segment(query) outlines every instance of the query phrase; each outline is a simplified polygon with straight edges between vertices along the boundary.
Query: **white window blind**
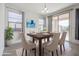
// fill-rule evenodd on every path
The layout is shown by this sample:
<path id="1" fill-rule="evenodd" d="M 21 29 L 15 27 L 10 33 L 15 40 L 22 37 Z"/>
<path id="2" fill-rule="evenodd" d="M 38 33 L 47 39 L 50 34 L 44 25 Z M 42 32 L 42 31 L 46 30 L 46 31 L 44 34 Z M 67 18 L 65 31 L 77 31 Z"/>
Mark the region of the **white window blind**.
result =
<path id="1" fill-rule="evenodd" d="M 9 27 L 13 28 L 14 31 L 21 31 L 22 30 L 22 12 L 20 12 L 16 10 L 13 10 L 11 9 L 11 10 L 8 10 L 8 23 L 9 23 Z M 16 12 L 15 12 L 16 11 Z"/>

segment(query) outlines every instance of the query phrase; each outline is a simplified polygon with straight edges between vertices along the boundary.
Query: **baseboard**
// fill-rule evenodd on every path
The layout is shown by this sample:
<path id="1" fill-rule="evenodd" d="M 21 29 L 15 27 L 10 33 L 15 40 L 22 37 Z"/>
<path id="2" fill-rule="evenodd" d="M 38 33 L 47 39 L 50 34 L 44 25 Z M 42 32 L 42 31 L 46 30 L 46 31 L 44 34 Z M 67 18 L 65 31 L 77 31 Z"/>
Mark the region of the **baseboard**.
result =
<path id="1" fill-rule="evenodd" d="M 75 40 L 74 41 L 70 41 L 64 40 L 67 42 L 74 44 L 79 44 L 79 41 Z"/>
<path id="2" fill-rule="evenodd" d="M 17 41 L 12 41 L 9 43 L 8 41 L 8 45 L 19 43 L 21 42 L 21 40 L 15 40 Z"/>

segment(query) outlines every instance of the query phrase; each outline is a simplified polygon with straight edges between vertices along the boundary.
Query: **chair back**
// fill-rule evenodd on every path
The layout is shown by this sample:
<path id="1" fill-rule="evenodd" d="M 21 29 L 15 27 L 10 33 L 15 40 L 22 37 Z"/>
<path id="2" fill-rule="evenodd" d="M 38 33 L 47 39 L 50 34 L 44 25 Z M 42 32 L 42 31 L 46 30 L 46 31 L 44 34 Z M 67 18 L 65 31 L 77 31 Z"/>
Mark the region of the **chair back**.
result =
<path id="1" fill-rule="evenodd" d="M 60 44 L 64 44 L 67 32 L 63 32 L 61 37 L 60 40 Z"/>
<path id="2" fill-rule="evenodd" d="M 27 44 L 24 33 L 22 31 L 21 35 L 22 43 L 23 46 Z"/>
<path id="3" fill-rule="evenodd" d="M 53 46 L 54 50 L 55 49 L 58 47 L 58 43 L 60 35 L 60 33 L 54 33 L 52 38 L 53 40 L 52 44 L 50 45 Z"/>

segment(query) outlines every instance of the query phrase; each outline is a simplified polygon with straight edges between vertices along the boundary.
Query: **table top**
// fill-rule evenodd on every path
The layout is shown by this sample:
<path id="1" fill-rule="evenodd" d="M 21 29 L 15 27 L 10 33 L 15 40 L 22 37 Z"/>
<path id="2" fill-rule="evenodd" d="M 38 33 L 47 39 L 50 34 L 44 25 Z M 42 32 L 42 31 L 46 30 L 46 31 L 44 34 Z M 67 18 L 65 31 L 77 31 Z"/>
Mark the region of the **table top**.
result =
<path id="1" fill-rule="evenodd" d="M 28 33 L 27 35 L 34 38 L 41 39 L 48 38 L 54 35 L 52 34 L 54 33 L 45 32 L 42 32 L 38 33 Z"/>

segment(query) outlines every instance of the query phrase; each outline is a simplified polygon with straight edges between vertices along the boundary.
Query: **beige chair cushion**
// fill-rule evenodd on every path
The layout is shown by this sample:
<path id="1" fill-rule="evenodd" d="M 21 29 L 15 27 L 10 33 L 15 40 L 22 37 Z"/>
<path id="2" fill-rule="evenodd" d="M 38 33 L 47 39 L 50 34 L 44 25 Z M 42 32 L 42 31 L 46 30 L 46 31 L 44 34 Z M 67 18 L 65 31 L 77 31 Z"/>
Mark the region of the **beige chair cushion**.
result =
<path id="1" fill-rule="evenodd" d="M 53 37 L 53 42 L 47 44 L 44 48 L 45 48 L 50 51 L 53 51 L 57 49 L 58 47 L 58 42 L 60 34 L 61 33 L 54 33 L 52 39 Z"/>
<path id="2" fill-rule="evenodd" d="M 52 35 L 51 38 L 52 40 L 47 42 L 43 43 L 43 47 L 45 47 L 53 42 L 53 37 Z M 54 35 L 54 34 L 58 34 L 56 33 L 50 33 Z"/>
<path id="3" fill-rule="evenodd" d="M 59 39 L 59 43 L 57 44 L 61 45 L 64 44 L 67 32 L 63 32 L 61 38 Z"/>
<path id="4" fill-rule="evenodd" d="M 22 47 L 25 49 L 31 49 L 36 48 L 36 45 L 34 43 L 28 42 L 26 41 L 24 33 L 22 33 Z"/>
<path id="5" fill-rule="evenodd" d="M 25 44 L 24 43 L 23 48 L 28 50 L 31 49 L 36 48 L 36 45 L 33 43 L 28 43 L 30 44 Z"/>

